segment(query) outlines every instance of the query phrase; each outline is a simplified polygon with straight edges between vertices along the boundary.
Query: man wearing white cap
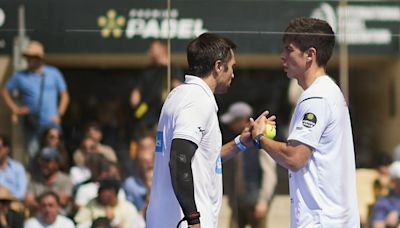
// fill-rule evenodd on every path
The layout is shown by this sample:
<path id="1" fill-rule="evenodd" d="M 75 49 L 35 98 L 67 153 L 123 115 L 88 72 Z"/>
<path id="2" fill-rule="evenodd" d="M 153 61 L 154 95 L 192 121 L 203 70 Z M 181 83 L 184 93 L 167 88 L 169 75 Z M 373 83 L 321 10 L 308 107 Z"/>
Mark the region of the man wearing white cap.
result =
<path id="1" fill-rule="evenodd" d="M 393 185 L 393 189 L 391 191 L 389 195 L 380 197 L 375 204 L 373 209 L 372 218 L 372 228 L 396 227 L 399 225 L 400 203 L 400 161 L 395 161 L 397 162 L 392 163 L 389 169 Z"/>
<path id="2" fill-rule="evenodd" d="M 67 108 L 69 101 L 69 97 L 66 84 L 62 74 L 57 68 L 44 64 L 44 49 L 42 44 L 37 41 L 31 41 L 23 52 L 28 64 L 28 69 L 16 72 L 6 83 L 3 89 L 2 94 L 7 105 L 11 109 L 13 116 L 24 116 L 23 122 L 24 126 L 24 131 L 26 136 L 27 150 L 31 159 L 39 149 L 39 137 L 41 132 L 47 127 L 55 127 L 60 128 L 61 118 L 64 114 Z M 12 91 L 18 91 L 22 98 L 22 104 L 20 105 L 15 102 L 10 95 Z"/>

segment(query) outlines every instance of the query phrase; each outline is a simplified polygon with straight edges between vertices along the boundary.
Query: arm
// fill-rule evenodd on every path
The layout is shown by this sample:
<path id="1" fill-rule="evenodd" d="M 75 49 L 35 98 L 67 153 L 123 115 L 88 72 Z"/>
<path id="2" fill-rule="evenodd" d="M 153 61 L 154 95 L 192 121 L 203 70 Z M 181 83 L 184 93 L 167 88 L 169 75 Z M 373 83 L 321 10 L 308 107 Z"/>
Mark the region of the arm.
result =
<path id="1" fill-rule="evenodd" d="M 291 140 L 287 143 L 278 142 L 268 138 L 261 136 L 259 139 L 261 148 L 265 150 L 274 160 L 282 166 L 290 170 L 295 172 L 304 167 L 307 163 L 312 153 L 312 148 L 295 140 Z M 263 134 L 265 130 L 266 120 L 265 116 L 261 115 L 260 117 L 255 120 L 256 121 L 251 120 L 251 125 L 253 126 L 252 133 L 253 139 L 258 135 Z"/>
<path id="2" fill-rule="evenodd" d="M 223 145 L 221 149 L 221 156 L 222 162 L 226 162 L 238 154 L 237 153 L 241 151 L 236 145 L 235 141 L 233 140 Z M 248 126 L 244 128 L 240 135 L 239 139 L 241 144 L 242 144 L 246 147 L 249 148 L 254 146 L 250 129 L 254 123 L 250 122 Z M 267 118 L 266 117 L 269 113 L 270 112 L 266 111 L 261 114 L 259 118 L 262 116 L 264 116 L 266 123 L 270 124 L 275 126 L 275 122 L 276 116 L 271 116 Z"/>
<path id="3" fill-rule="evenodd" d="M 262 173 L 261 187 L 259 191 L 259 196 L 257 200 L 256 204 L 254 208 L 254 219 L 260 219 L 266 216 L 268 210 L 268 206 L 274 192 L 277 181 L 276 169 L 276 165 L 273 159 L 262 151 L 259 151 L 259 156 Z"/>
<path id="4" fill-rule="evenodd" d="M 24 107 L 20 107 L 15 103 L 11 97 L 9 90 L 7 88 L 3 88 L 2 93 L 3 97 L 5 101 L 5 102 L 12 112 L 13 114 L 18 115 L 23 115 L 29 113 L 29 109 L 25 106 Z"/>
<path id="5" fill-rule="evenodd" d="M 197 145 L 190 141 L 182 139 L 173 139 L 171 147 L 170 158 L 169 166 L 171 175 L 171 180 L 174 192 L 181 207 L 186 219 L 190 225 L 200 224 L 200 220 L 198 217 L 190 219 L 197 212 L 197 208 L 195 203 L 194 194 L 193 176 L 192 171 L 191 165 L 192 159 L 197 149 Z"/>
<path id="6" fill-rule="evenodd" d="M 62 117 L 65 113 L 69 103 L 69 94 L 66 90 L 61 92 L 60 93 L 60 103 L 58 109 L 59 116 Z"/>

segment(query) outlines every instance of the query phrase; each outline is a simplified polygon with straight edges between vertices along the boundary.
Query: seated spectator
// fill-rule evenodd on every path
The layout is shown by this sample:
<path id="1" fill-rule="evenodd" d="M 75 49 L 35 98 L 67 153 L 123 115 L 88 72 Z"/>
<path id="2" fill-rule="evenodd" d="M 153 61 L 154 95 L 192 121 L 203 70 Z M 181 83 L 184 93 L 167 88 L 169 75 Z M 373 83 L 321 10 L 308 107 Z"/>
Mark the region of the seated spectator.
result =
<path id="1" fill-rule="evenodd" d="M 101 129 L 99 125 L 95 123 L 92 123 L 87 126 L 85 131 L 83 141 L 82 139 L 81 147 L 77 149 L 74 153 L 73 158 L 76 165 L 80 165 L 84 164 L 84 160 L 87 154 L 95 152 L 95 153 L 99 153 L 103 155 L 108 160 L 113 162 L 117 162 L 117 159 L 115 151 L 109 146 L 105 145 L 101 143 L 102 137 L 102 133 Z"/>
<path id="2" fill-rule="evenodd" d="M 39 173 L 33 174 L 28 186 L 28 191 L 26 195 L 25 203 L 27 207 L 31 213 L 35 212 L 39 205 L 36 198 L 46 191 L 54 191 L 58 196 L 60 200 L 60 205 L 63 210 L 63 213 L 68 213 L 70 204 L 72 189 L 73 185 L 68 175 L 65 174 L 59 170 L 59 160 L 61 159 L 59 151 L 57 149 L 50 147 L 46 147 L 39 152 Z"/>
<path id="3" fill-rule="evenodd" d="M 0 185 L 5 187 L 9 189 L 15 197 L 19 200 L 24 200 L 27 188 L 27 179 L 25 174 L 25 170 L 22 164 L 19 162 L 10 158 L 10 151 L 11 147 L 9 139 L 4 135 L 0 135 Z"/>
<path id="4" fill-rule="evenodd" d="M 400 205 L 400 161 L 395 161 L 390 167 L 390 171 L 391 179 L 393 184 L 393 188 L 387 196 L 381 196 L 377 201 L 374 206 L 372 216 L 372 228 L 398 227 L 399 223 Z"/>
<path id="5" fill-rule="evenodd" d="M 378 175 L 378 179 L 374 182 L 374 190 L 376 197 L 377 198 L 381 196 L 385 196 L 389 194 L 390 187 L 391 183 L 391 177 L 389 172 L 389 168 L 392 163 L 392 158 L 388 154 L 384 152 L 379 152 L 381 153 L 377 153 L 374 159 L 374 167 L 377 171 L 379 176 Z"/>
<path id="6" fill-rule="evenodd" d="M 141 137 L 138 141 L 138 152 L 136 160 L 134 162 L 134 166 L 136 170 L 134 174 L 126 178 L 123 184 L 123 188 L 125 191 L 128 200 L 134 204 L 136 208 L 144 214 L 148 201 L 147 203 L 148 194 L 150 190 L 153 171 L 153 167 L 155 143 L 155 137 L 153 133 L 148 133 Z"/>
<path id="7" fill-rule="evenodd" d="M 0 228 L 21 228 L 23 225 L 24 221 L 24 217 L 23 213 L 21 213 L 13 209 L 12 203 L 19 203 L 16 198 L 12 195 L 11 191 L 5 187 L 1 186 L 0 187 Z"/>
<path id="8" fill-rule="evenodd" d="M 92 173 L 91 179 L 79 185 L 77 188 L 75 196 L 75 203 L 78 208 L 85 205 L 92 199 L 97 197 L 98 190 L 100 181 L 108 177 L 113 177 L 116 179 L 120 180 L 120 176 L 119 171 L 117 164 L 111 162 L 107 160 L 102 156 L 98 154 L 94 154 L 90 156 L 90 159 L 88 159 L 90 172 Z M 117 195 L 122 199 L 126 198 L 124 191 L 121 189 Z"/>
<path id="9" fill-rule="evenodd" d="M 143 219 L 134 206 L 128 201 L 119 199 L 117 196 L 120 188 L 120 182 L 114 178 L 106 178 L 100 182 L 100 185 L 98 191 L 98 196 L 94 199 L 90 200 L 86 206 L 80 208 L 78 212 L 74 218 L 79 228 L 88 227 L 92 225 L 93 221 L 99 218 L 105 217 L 111 220 L 111 224 L 116 227 L 131 228 L 137 227 L 135 228 L 145 227 Z"/>
<path id="10" fill-rule="evenodd" d="M 43 133 L 41 138 L 40 147 L 40 148 L 51 147 L 56 148 L 60 153 L 61 158 L 60 161 L 60 170 L 64 172 L 68 172 L 70 165 L 70 156 L 63 142 L 61 132 L 59 128 L 53 128 L 46 128 Z"/>
<path id="11" fill-rule="evenodd" d="M 111 222 L 112 222 L 111 220 L 106 217 L 100 217 L 96 219 L 92 222 L 91 228 L 113 228 L 116 226 L 112 226 Z"/>
<path id="12" fill-rule="evenodd" d="M 26 228 L 74 228 L 75 226 L 72 220 L 64 216 L 59 214 L 60 210 L 60 200 L 58 196 L 55 192 L 49 191 L 50 192 L 45 192 L 39 196 L 38 200 L 39 202 L 39 211 L 36 216 L 31 218 L 27 220 L 24 226 Z"/>

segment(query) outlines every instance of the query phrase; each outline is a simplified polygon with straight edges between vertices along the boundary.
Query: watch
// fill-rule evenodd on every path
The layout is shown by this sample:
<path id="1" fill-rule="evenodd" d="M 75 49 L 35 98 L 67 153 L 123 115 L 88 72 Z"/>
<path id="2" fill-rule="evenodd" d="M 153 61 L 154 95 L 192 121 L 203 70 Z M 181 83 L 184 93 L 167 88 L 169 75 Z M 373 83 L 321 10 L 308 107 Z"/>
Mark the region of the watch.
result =
<path id="1" fill-rule="evenodd" d="M 234 141 L 236 145 L 237 148 L 241 151 L 245 151 L 247 148 L 245 145 L 240 142 L 240 135 L 237 135 L 239 136 L 235 137 Z"/>
<path id="2" fill-rule="evenodd" d="M 264 134 L 259 134 L 257 135 L 253 138 L 253 142 L 255 146 L 257 149 L 261 149 L 261 143 L 260 141 L 262 136 L 263 138 Z"/>

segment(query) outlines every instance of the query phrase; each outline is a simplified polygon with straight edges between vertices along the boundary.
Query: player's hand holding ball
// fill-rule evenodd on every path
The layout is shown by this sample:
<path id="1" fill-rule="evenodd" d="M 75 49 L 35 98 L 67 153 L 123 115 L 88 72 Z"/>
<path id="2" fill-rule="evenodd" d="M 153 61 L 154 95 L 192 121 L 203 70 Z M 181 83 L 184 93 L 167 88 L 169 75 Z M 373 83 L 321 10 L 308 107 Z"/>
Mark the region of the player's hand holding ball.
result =
<path id="1" fill-rule="evenodd" d="M 276 126 L 269 123 L 267 123 L 265 127 L 265 129 L 264 136 L 270 139 L 274 139 L 276 135 Z"/>

